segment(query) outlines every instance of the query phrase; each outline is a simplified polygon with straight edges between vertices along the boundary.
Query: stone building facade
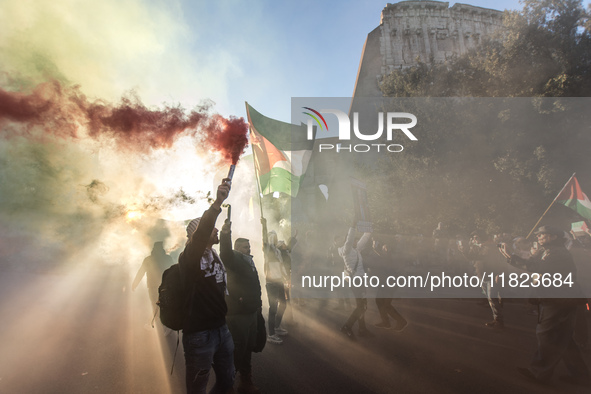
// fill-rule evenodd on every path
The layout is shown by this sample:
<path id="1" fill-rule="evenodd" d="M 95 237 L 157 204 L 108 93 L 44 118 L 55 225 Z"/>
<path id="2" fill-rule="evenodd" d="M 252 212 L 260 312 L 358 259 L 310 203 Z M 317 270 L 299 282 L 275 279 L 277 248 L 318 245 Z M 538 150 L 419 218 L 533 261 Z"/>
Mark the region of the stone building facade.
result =
<path id="1" fill-rule="evenodd" d="M 382 11 L 380 25 L 368 34 L 363 50 L 352 101 L 348 112 L 371 113 L 376 110 L 374 104 L 383 95 L 378 86 L 382 78 L 394 70 L 415 65 L 418 59 L 425 63 L 441 63 L 455 56 L 460 55 L 482 42 L 485 37 L 502 28 L 503 12 L 464 4 L 457 3 L 450 7 L 448 2 L 418 0 L 388 4 Z M 317 139 L 312 158 L 298 196 L 291 204 L 293 225 L 297 228 L 303 224 L 312 222 L 317 223 L 323 234 L 333 236 L 336 231 L 341 233 L 345 230 L 340 222 L 335 223 L 334 218 L 344 216 L 353 205 L 351 194 L 351 178 L 355 173 L 353 155 L 357 159 L 365 157 L 360 155 L 337 154 L 333 151 L 318 154 L 318 143 L 330 144 L 335 146 L 341 142 L 337 137 Z M 319 184 L 328 186 L 328 199 L 319 191 Z M 377 124 L 361 125 L 361 130 L 376 130 Z M 367 115 L 360 122 L 371 120 Z M 366 155 L 369 161 L 376 156 Z M 331 237 L 327 243 L 333 242 Z"/>
<path id="2" fill-rule="evenodd" d="M 382 10 L 380 26 L 369 33 L 364 46 L 353 97 L 373 97 L 382 95 L 379 89 L 379 83 L 383 77 L 394 70 L 415 65 L 419 61 L 429 64 L 440 63 L 462 54 L 481 43 L 483 38 L 490 35 L 502 27 L 503 12 L 470 5 L 457 3 L 450 7 L 448 2 L 416 0 L 389 4 Z"/>

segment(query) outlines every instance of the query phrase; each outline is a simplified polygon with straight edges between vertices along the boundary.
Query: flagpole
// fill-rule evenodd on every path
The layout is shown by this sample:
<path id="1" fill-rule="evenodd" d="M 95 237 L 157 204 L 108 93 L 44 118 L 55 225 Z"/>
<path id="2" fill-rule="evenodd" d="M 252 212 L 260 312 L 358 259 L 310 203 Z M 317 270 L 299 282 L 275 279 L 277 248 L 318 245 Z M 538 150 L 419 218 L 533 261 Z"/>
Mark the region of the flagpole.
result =
<path id="1" fill-rule="evenodd" d="M 531 235 L 541 221 L 542 219 L 552 206 L 554 204 L 558 197 L 570 182 L 575 175 L 576 173 L 575 171 L 559 192 L 556 196 L 552 202 L 536 223 L 532 229 L 527 236 L 526 241 Z"/>
<path id="2" fill-rule="evenodd" d="M 261 219 L 264 218 L 262 200 L 261 196 L 262 192 L 259 180 L 258 172 L 256 166 L 256 156 L 254 150 L 253 151 L 253 164 L 255 173 L 255 177 L 257 182 L 257 186 L 259 203 L 261 216 Z M 249 122 L 249 130 L 252 136 L 252 131 L 250 131 L 250 124 L 251 126 L 250 115 L 248 109 L 248 104 L 245 100 L 245 103 L 247 115 Z"/>
<path id="3" fill-rule="evenodd" d="M 263 212 L 262 197 L 261 199 L 262 192 L 260 184 L 255 162 L 254 157 L 254 152 L 253 154 L 253 164 L 255 168 L 255 177 L 257 182 L 258 196 L 260 208 L 261 216 L 261 218 L 264 218 Z"/>

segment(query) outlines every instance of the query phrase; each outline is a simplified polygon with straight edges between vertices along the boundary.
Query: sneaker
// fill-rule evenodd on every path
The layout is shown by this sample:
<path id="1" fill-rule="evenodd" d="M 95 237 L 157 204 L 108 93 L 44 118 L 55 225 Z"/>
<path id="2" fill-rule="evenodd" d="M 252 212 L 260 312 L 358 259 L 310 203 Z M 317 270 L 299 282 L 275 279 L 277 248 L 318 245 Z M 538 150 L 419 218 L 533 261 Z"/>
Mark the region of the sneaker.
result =
<path id="1" fill-rule="evenodd" d="M 398 332 L 402 332 L 406 327 L 408 324 L 409 323 L 405 320 L 402 321 L 397 323 L 397 324 L 394 328 L 394 330 Z"/>
<path id="2" fill-rule="evenodd" d="M 276 329 L 275 327 L 275 335 L 280 336 L 284 336 L 288 335 L 288 331 L 285 329 L 281 327 L 277 327 Z"/>
<path id="3" fill-rule="evenodd" d="M 350 327 L 349 327 L 345 325 L 341 327 L 340 331 L 346 335 L 347 335 L 348 338 L 352 340 L 356 340 L 355 336 L 353 332 Z"/>
<path id="4" fill-rule="evenodd" d="M 279 345 L 283 343 L 283 341 L 279 336 L 275 335 L 269 335 L 267 338 L 267 342 L 274 344 Z"/>
<path id="5" fill-rule="evenodd" d="M 381 329 L 385 329 L 388 330 L 392 329 L 392 326 L 388 323 L 381 322 L 381 323 L 374 324 L 374 327 Z"/>

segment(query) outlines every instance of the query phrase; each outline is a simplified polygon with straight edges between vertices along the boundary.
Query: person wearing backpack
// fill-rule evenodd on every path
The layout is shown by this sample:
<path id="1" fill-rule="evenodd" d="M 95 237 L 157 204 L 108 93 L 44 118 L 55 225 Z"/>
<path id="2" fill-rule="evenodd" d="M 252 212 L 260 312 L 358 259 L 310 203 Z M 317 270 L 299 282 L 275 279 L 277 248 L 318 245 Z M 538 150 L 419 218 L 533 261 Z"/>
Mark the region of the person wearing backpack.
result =
<path id="1" fill-rule="evenodd" d="M 212 247 L 219 242 L 217 229 L 214 225 L 220 212 L 222 203 L 228 196 L 230 189 L 229 179 L 225 178 L 218 187 L 215 201 L 202 217 L 191 221 L 187 227 L 188 240 L 184 250 L 179 257 L 179 263 L 182 285 L 186 295 L 186 312 L 183 325 L 183 341 L 186 369 L 186 385 L 188 394 L 205 393 L 212 365 L 216 376 L 216 382 L 210 393 L 226 393 L 232 390 L 234 381 L 233 340 L 226 323 L 227 304 L 225 300 L 227 281 L 225 268 L 220 258 Z"/>
<path id="2" fill-rule="evenodd" d="M 227 219 L 221 230 L 220 239 L 220 255 L 227 269 L 228 283 L 228 292 L 226 299 L 228 307 L 227 322 L 234 341 L 234 362 L 236 371 L 240 374 L 240 380 L 237 390 L 239 394 L 256 394 L 261 392 L 252 381 L 252 368 L 251 357 L 256 344 L 257 334 L 257 329 L 264 329 L 264 327 L 258 327 L 258 316 L 261 312 L 262 305 L 261 294 L 261 288 L 258 273 L 251 252 L 250 241 L 245 238 L 237 238 L 232 249 L 231 234 L 231 222 Z"/>

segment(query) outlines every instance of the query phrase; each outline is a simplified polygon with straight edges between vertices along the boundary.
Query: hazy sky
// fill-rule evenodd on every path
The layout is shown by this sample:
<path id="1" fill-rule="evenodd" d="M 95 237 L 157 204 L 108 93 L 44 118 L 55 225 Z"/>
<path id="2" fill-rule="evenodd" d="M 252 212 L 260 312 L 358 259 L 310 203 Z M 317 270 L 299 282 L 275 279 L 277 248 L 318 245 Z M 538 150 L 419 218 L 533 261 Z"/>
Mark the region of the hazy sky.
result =
<path id="1" fill-rule="evenodd" d="M 265 115 L 288 121 L 290 117 L 290 97 L 348 97 L 352 95 L 362 50 L 367 34 L 379 25 L 381 12 L 388 2 L 378 0 L 312 1 L 275 2 L 271 1 L 248 2 L 235 0 L 194 4 L 186 1 L 180 5 L 184 20 L 193 35 L 190 45 L 197 59 L 205 56 L 213 62 L 220 62 L 219 69 L 224 72 L 225 91 L 220 90 L 216 98 L 220 111 L 228 111 L 242 115 L 243 102 L 247 101 Z M 506 1 L 490 2 L 480 0 L 471 4 L 499 9 L 520 7 L 517 1 Z"/>
<path id="2" fill-rule="evenodd" d="M 220 110 L 243 115 L 243 101 L 247 101 L 265 115 L 288 121 L 290 117 L 290 97 L 348 97 L 352 95 L 362 50 L 367 34 L 379 25 L 381 12 L 388 2 L 379 0 L 312 1 L 266 1 L 250 2 L 235 0 L 211 2 L 196 6 L 186 2 L 180 4 L 184 20 L 193 36 L 191 47 L 196 58 L 207 58 L 214 62 L 220 62 L 219 68 L 224 74 L 224 88 L 217 92 L 216 100 Z M 462 3 L 501 10 L 523 8 L 517 0 L 488 1 L 484 0 L 475 0 Z"/>
<path id="3" fill-rule="evenodd" d="M 361 54 L 366 35 L 379 25 L 381 12 L 388 2 L 382 0 L 296 1 L 254 1 L 232 0 L 206 1 L 184 0 L 112 0 L 96 1 L 58 0 L 50 2 L 39 0 L 2 0 L 3 12 L 0 16 L 0 48 L 12 54 L 27 52 L 29 56 L 21 56 L 20 61 L 30 66 L 33 55 L 52 61 L 55 71 L 72 84 L 78 84 L 90 97 L 114 100 L 124 92 L 134 88 L 143 101 L 151 105 L 177 103 L 190 107 L 205 99 L 215 100 L 217 110 L 224 115 L 245 116 L 244 101 L 248 102 L 265 115 L 289 122 L 291 97 L 348 97 L 352 95 Z M 476 0 L 465 2 L 473 5 L 497 9 L 522 9 L 517 0 L 486 1 Z M 1 72 L 11 72 L 7 67 L 15 62 L 0 60 Z"/>

